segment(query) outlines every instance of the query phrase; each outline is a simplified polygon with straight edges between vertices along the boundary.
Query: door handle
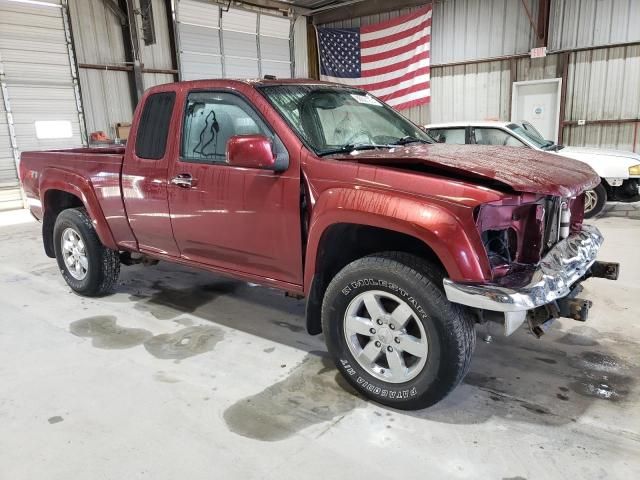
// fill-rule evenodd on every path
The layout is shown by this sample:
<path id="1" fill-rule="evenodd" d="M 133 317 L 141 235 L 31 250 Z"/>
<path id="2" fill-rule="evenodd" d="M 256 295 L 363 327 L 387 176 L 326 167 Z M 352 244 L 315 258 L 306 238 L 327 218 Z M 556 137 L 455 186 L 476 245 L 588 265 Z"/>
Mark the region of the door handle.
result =
<path id="1" fill-rule="evenodd" d="M 191 175 L 183 173 L 184 174 L 179 174 L 171 180 L 171 184 L 173 184 L 183 188 L 190 188 L 194 185 L 194 181 Z"/>

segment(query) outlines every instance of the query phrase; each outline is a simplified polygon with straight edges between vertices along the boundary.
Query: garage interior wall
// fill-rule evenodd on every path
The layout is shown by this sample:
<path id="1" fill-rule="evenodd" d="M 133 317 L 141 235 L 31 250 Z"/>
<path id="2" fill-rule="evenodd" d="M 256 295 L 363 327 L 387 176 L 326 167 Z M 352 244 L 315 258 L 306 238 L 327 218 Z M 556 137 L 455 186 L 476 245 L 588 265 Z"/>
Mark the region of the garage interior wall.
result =
<path id="1" fill-rule="evenodd" d="M 633 0 L 583 0 L 579 2 L 551 0 L 550 11 L 548 57 L 532 59 L 527 56 L 530 49 L 536 46 L 536 36 L 521 1 L 489 0 L 436 0 L 433 5 L 431 53 L 431 104 L 402 111 L 411 119 L 421 124 L 445 121 L 489 119 L 510 120 L 511 82 L 562 77 L 561 52 L 568 52 L 566 96 L 564 115 L 563 142 L 567 144 L 640 151 L 640 28 L 640 2 Z M 409 13 L 420 7 L 413 7 L 390 12 L 323 24 L 332 27 L 353 27 L 372 24 Z M 538 10 L 538 0 L 528 0 L 528 7 L 534 16 Z M 585 121 L 586 125 L 577 125 L 579 119 Z"/>
<path id="2" fill-rule="evenodd" d="M 120 122 L 130 122 L 136 101 L 131 78 L 133 69 L 133 59 L 127 55 L 125 40 L 128 31 L 114 11 L 107 7 L 106 0 L 71 0 L 69 2 L 74 44 L 79 68 L 80 81 L 86 114 L 86 123 L 88 132 L 103 131 L 112 138 L 116 137 L 115 125 Z M 164 0 L 152 0 L 155 37 L 155 45 L 145 45 L 142 33 L 142 21 L 139 12 L 135 16 L 142 69 L 142 81 L 144 89 L 160 84 L 175 81 L 174 74 L 158 72 L 173 70 L 173 61 L 170 37 L 170 22 Z M 134 0 L 134 8 L 140 12 L 140 0 Z"/>
<path id="3" fill-rule="evenodd" d="M 196 0 L 178 0 L 176 4 L 176 27 L 178 39 L 181 79 L 186 80 L 205 78 L 260 78 L 266 75 L 274 75 L 279 78 L 292 78 L 291 38 L 292 22 L 290 18 L 272 13 L 234 8 L 228 8 Z"/>
<path id="4" fill-rule="evenodd" d="M 24 3 L 0 0 L 0 81 L 2 88 L 2 105 L 0 112 L 0 209 L 14 208 L 22 204 L 16 169 L 16 159 L 21 151 L 59 148 L 82 145 L 84 135 L 84 123 L 77 87 L 75 63 L 70 60 L 70 38 L 65 20 L 66 11 L 60 1 Z"/>

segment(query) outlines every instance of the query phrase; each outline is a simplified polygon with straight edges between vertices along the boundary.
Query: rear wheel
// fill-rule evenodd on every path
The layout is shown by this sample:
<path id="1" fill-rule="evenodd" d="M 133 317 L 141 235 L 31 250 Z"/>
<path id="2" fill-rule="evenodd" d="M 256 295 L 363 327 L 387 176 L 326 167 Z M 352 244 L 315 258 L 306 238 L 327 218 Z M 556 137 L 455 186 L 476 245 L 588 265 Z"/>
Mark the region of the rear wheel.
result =
<path id="1" fill-rule="evenodd" d="M 607 197 L 607 193 L 605 187 L 601 184 L 600 184 L 592 190 L 585 191 L 584 210 L 584 214 L 585 218 L 591 218 L 595 216 L 601 212 L 606 202 Z"/>
<path id="2" fill-rule="evenodd" d="M 57 261 L 63 277 L 67 283 L 75 292 L 87 296 L 99 296 L 110 292 L 118 278 L 120 269 L 120 261 L 118 252 L 107 248 L 101 243 L 86 211 L 82 208 L 66 209 L 58 215 L 54 228 L 54 247 Z"/>
<path id="3" fill-rule="evenodd" d="M 468 370 L 475 343 L 474 322 L 461 306 L 449 303 L 442 290 L 442 277 L 433 266 L 416 257 L 401 253 L 385 253 L 357 260 L 346 266 L 331 282 L 324 297 L 322 311 L 323 329 L 329 350 L 338 368 L 348 381 L 364 395 L 380 403 L 401 409 L 419 409 L 435 404 L 457 386 Z"/>

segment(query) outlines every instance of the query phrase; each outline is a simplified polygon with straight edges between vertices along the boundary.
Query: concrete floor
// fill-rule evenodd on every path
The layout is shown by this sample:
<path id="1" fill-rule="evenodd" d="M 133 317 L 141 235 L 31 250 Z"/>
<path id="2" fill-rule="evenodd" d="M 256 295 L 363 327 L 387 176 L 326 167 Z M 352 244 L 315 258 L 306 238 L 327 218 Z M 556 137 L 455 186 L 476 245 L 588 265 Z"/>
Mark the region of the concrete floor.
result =
<path id="1" fill-rule="evenodd" d="M 595 222 L 607 237 L 600 259 L 621 261 L 623 270 L 619 282 L 594 279 L 586 283 L 585 296 L 595 301 L 591 319 L 584 325 L 568 320 L 560 322 L 543 340 L 536 340 L 523 329 L 507 339 L 496 336 L 492 344 L 479 343 L 468 379 L 448 399 L 431 409 L 409 413 L 387 409 L 360 399 L 347 390 L 326 358 L 322 338 L 308 336 L 304 331 L 303 302 L 287 299 L 278 292 L 170 265 L 124 267 L 116 295 L 94 300 L 75 296 L 64 283 L 53 261 L 43 254 L 39 227 L 23 211 L 0 215 L 0 479 L 190 479 L 410 478 L 539 479 L 562 478 L 640 478 L 640 329 L 637 306 L 640 295 L 640 207 L 612 206 Z"/>

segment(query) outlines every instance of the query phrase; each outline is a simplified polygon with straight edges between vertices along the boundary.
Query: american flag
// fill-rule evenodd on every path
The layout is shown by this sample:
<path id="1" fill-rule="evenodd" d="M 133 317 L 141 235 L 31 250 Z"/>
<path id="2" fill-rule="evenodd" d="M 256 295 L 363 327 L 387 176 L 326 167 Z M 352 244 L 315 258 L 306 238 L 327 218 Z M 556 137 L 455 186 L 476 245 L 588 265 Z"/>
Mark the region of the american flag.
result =
<path id="1" fill-rule="evenodd" d="M 377 24 L 356 28 L 318 28 L 318 37 L 321 79 L 362 88 L 399 110 L 430 102 L 430 47 L 432 7 L 428 5 L 415 12 Z"/>

